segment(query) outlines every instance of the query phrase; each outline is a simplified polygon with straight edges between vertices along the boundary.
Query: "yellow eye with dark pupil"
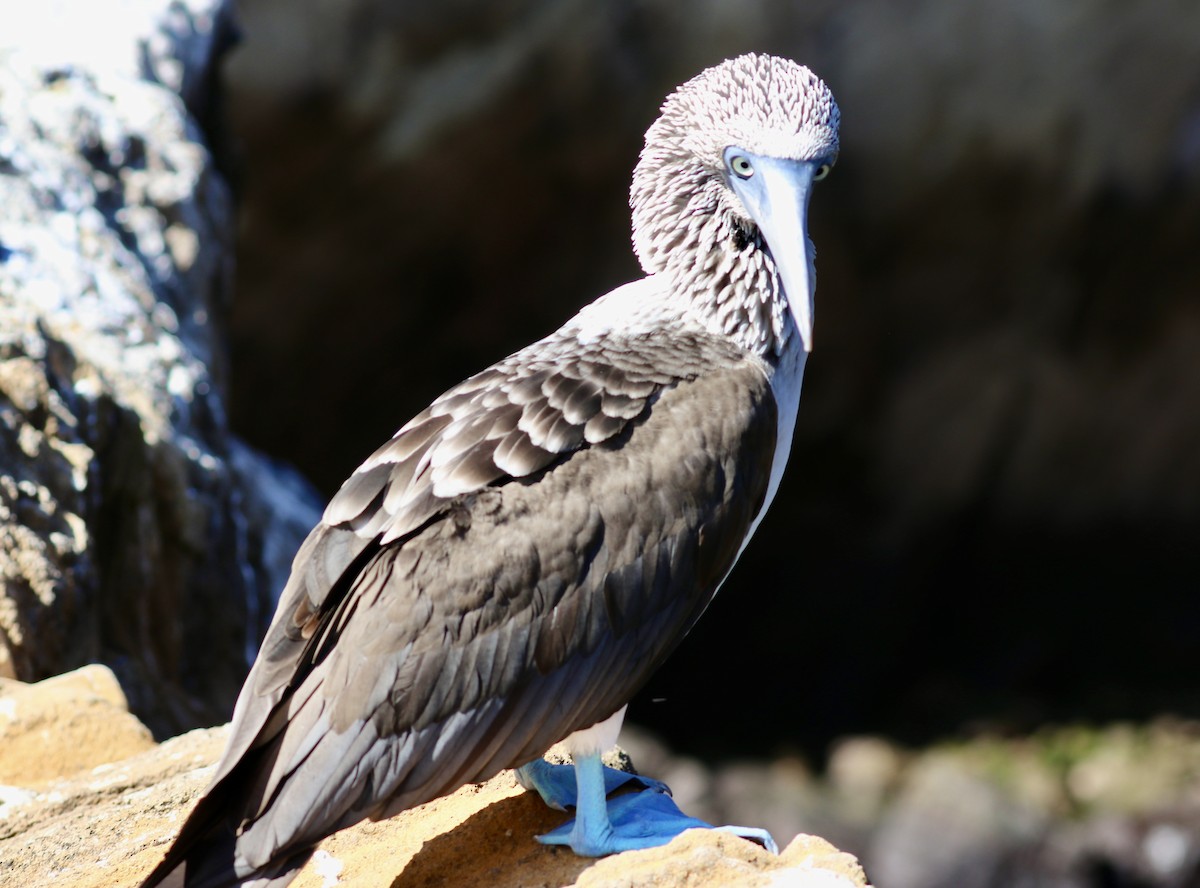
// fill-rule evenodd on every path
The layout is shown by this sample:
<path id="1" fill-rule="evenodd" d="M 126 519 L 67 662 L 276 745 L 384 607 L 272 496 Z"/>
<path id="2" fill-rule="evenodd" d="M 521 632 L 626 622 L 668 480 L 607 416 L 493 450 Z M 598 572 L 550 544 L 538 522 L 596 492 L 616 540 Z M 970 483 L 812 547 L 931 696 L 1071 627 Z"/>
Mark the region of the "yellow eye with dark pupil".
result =
<path id="1" fill-rule="evenodd" d="M 741 178 L 746 179 L 753 175 L 754 169 L 749 159 L 744 156 L 738 155 L 730 159 L 730 166 L 733 172 Z"/>
<path id="2" fill-rule="evenodd" d="M 820 181 L 826 178 L 829 174 L 832 168 L 832 165 L 828 163 L 823 163 L 817 169 L 813 177 L 813 181 Z"/>

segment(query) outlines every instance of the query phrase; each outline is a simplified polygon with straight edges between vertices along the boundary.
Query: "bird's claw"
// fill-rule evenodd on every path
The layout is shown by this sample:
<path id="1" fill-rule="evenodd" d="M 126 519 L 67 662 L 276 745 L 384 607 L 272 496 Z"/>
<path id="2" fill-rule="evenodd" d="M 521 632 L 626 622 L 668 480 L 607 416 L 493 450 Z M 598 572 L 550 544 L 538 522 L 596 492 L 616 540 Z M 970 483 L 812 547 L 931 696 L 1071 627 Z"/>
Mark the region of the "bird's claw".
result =
<path id="1" fill-rule="evenodd" d="M 778 853 L 778 847 L 766 830 L 735 826 L 717 827 L 683 813 L 668 794 L 656 790 L 622 795 L 606 802 L 607 822 L 593 822 L 590 826 L 575 819 L 537 838 L 544 844 L 565 845 L 581 856 L 597 857 L 620 852 L 660 846 L 668 843 L 676 836 L 688 829 L 719 829 L 758 843 L 772 853 Z"/>

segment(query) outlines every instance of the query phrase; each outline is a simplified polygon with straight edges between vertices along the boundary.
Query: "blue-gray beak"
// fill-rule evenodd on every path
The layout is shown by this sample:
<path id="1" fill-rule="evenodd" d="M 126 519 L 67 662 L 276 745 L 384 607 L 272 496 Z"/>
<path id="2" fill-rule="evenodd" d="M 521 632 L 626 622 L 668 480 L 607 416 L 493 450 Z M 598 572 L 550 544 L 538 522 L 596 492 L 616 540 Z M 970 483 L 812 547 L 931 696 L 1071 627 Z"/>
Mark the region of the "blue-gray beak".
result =
<path id="1" fill-rule="evenodd" d="M 761 231 L 779 272 L 788 304 L 806 351 L 812 351 L 815 278 L 814 251 L 807 232 L 808 203 L 815 174 L 822 162 L 784 159 L 752 154 L 731 146 L 724 151 L 730 184 Z"/>

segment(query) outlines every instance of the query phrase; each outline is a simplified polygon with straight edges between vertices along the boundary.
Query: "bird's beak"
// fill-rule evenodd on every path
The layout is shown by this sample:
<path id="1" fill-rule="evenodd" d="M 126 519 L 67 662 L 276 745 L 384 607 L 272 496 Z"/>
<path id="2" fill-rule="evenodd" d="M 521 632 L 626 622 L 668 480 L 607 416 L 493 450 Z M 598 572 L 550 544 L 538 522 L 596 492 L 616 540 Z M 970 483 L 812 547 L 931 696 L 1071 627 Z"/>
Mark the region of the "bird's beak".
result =
<path id="1" fill-rule="evenodd" d="M 807 353 L 812 349 L 815 279 L 814 250 L 807 232 L 808 203 L 818 163 L 777 158 L 740 152 L 752 163 L 753 173 L 748 179 L 730 175 L 730 183 L 764 236 L 781 278 L 787 302 Z"/>

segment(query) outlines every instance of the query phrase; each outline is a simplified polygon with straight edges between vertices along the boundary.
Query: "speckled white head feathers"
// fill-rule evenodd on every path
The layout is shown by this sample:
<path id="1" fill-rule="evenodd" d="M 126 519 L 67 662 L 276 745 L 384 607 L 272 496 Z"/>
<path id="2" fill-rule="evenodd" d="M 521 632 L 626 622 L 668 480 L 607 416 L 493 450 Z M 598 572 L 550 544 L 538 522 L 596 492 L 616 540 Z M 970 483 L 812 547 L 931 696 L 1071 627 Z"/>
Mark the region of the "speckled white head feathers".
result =
<path id="1" fill-rule="evenodd" d="M 803 321 L 800 302 L 811 304 L 813 249 L 808 242 L 805 217 L 810 183 L 823 177 L 837 157 L 840 111 L 828 87 L 807 68 L 783 58 L 749 53 L 708 69 L 678 88 L 663 104 L 659 119 L 649 128 L 631 188 L 635 252 L 647 273 L 667 275 L 697 311 L 710 314 L 711 324 L 759 351 L 778 350 L 787 335 L 782 288 L 789 286 L 793 312 L 808 349 L 811 335 L 811 309 Z M 790 198 L 796 199 L 796 224 L 778 221 L 784 213 L 779 187 L 770 186 L 769 165 L 785 168 Z M 788 275 L 788 261 L 796 268 Z"/>

